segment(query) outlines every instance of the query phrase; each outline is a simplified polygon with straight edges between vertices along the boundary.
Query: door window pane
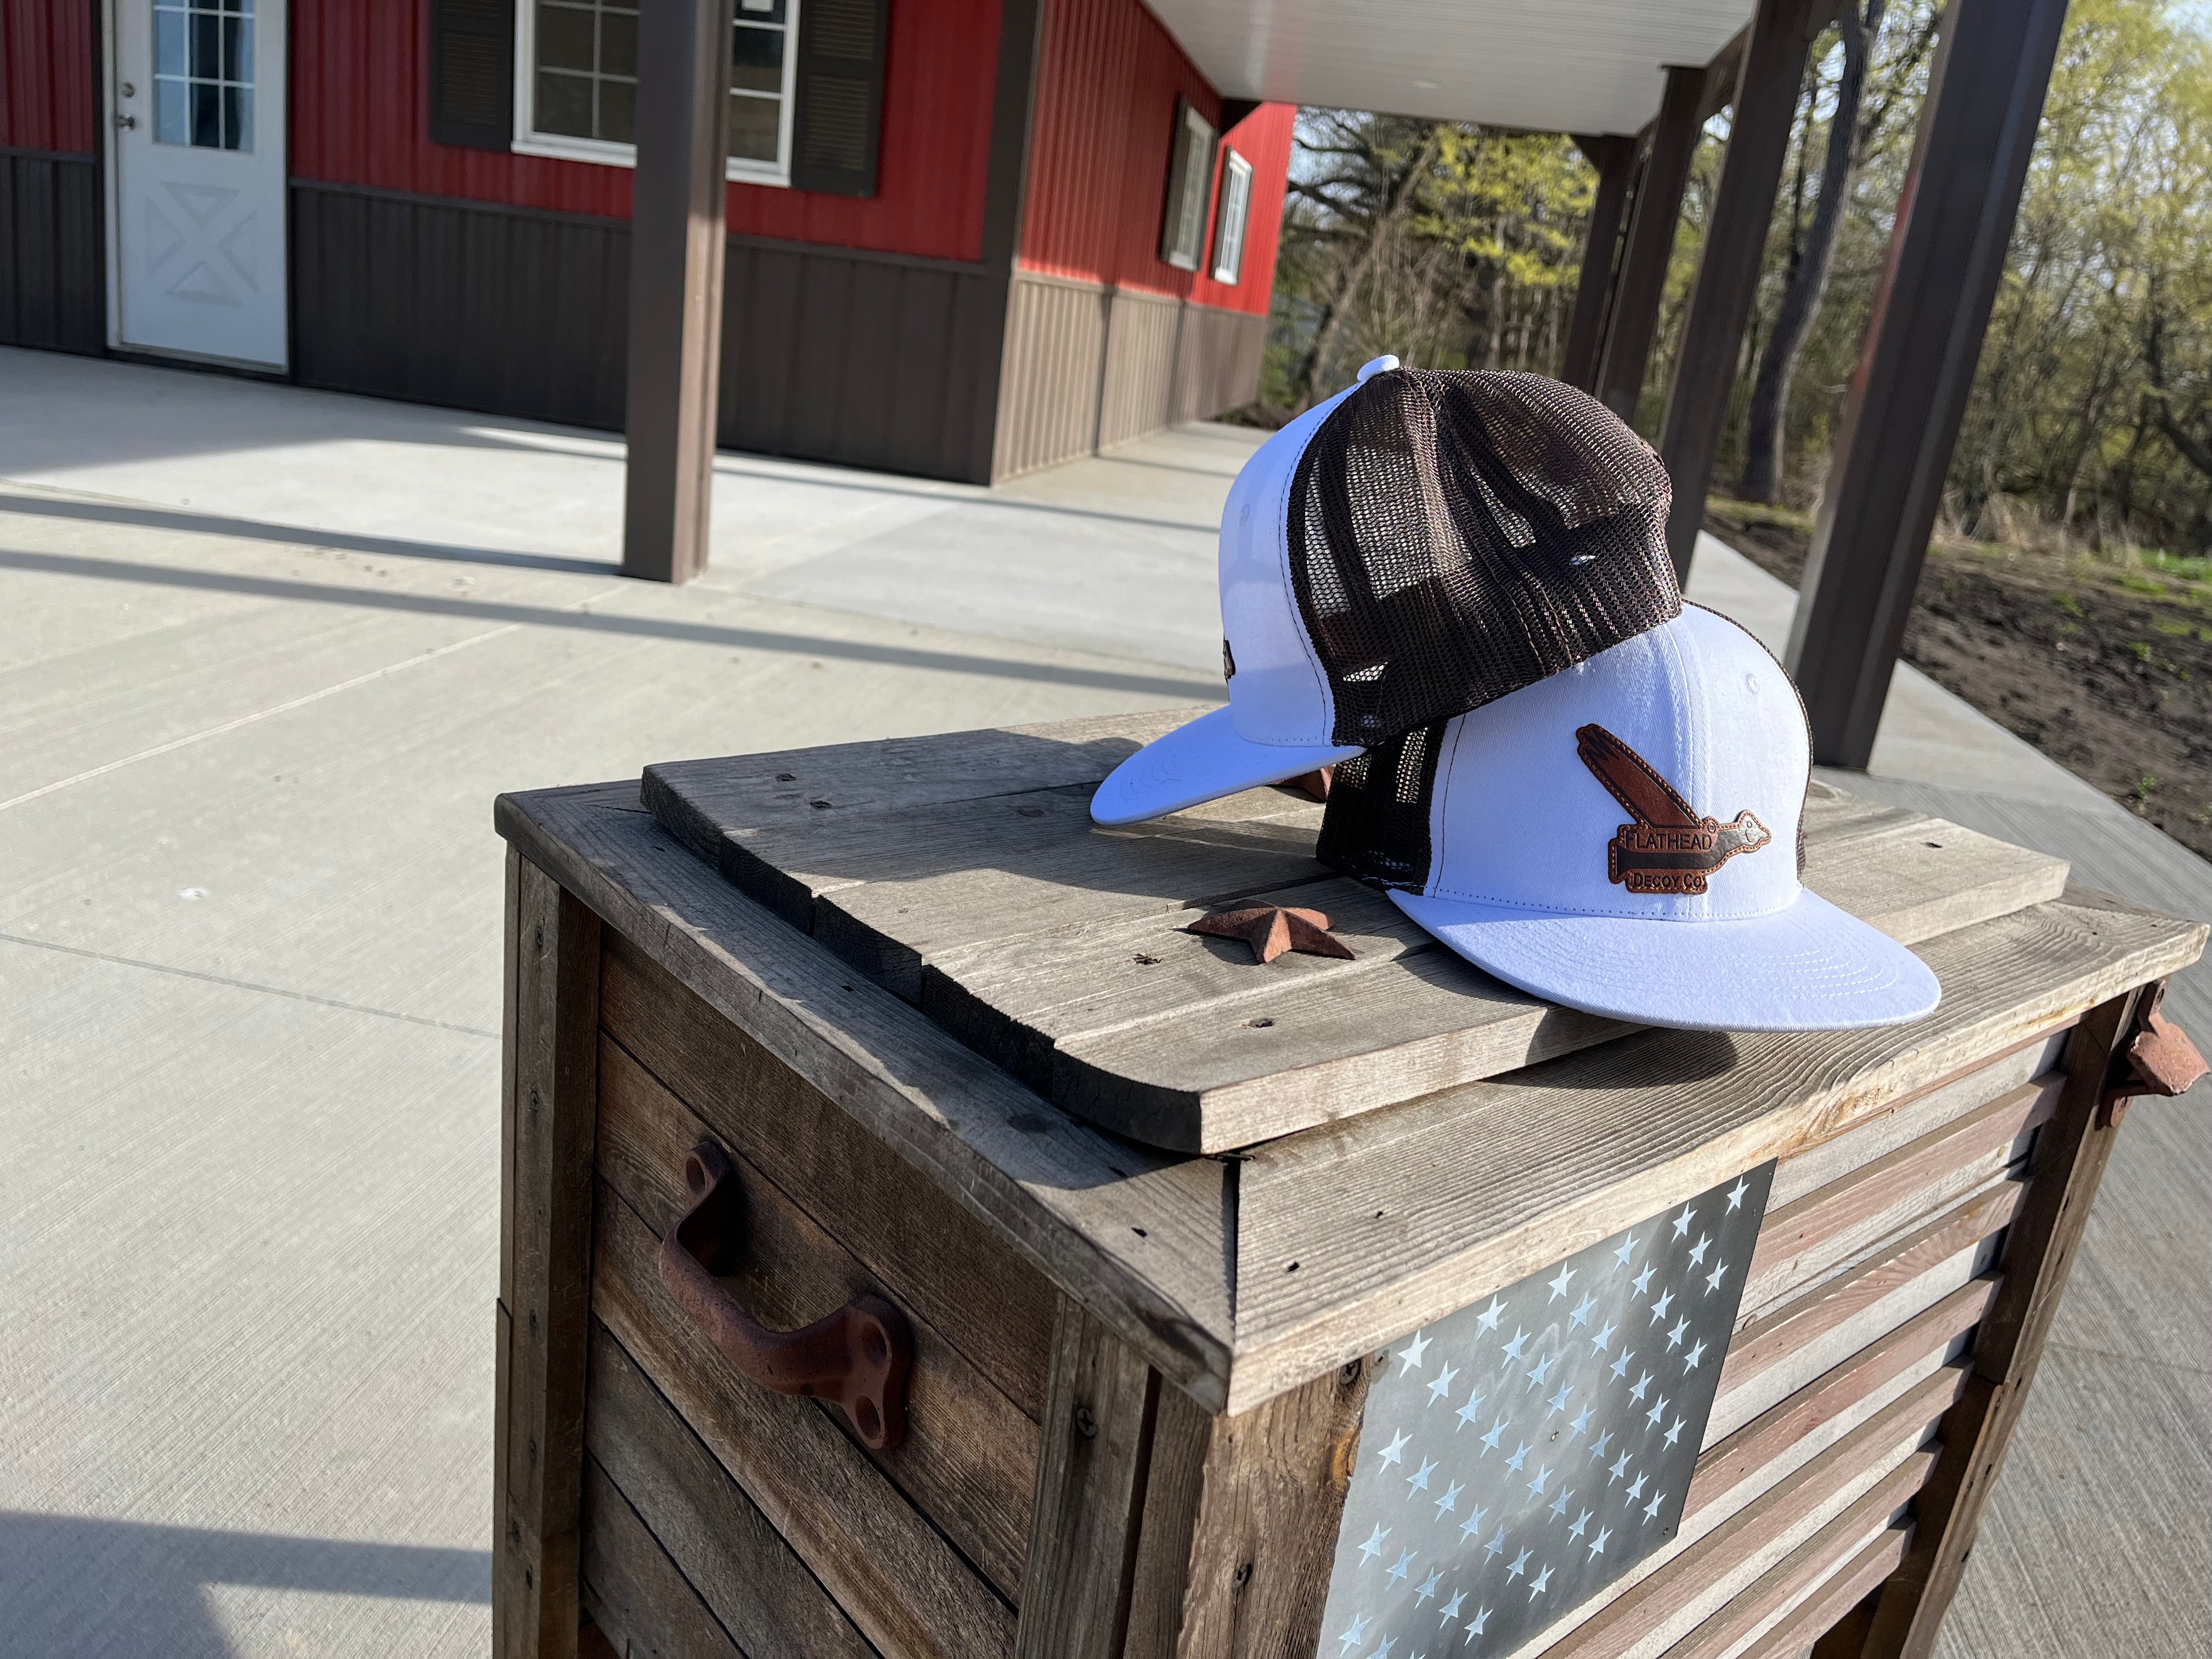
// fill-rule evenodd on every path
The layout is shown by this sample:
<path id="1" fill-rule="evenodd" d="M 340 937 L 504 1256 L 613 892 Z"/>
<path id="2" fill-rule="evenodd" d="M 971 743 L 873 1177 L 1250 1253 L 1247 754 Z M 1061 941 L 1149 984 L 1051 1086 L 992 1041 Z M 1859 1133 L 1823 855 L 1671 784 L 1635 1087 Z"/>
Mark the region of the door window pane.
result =
<path id="1" fill-rule="evenodd" d="M 242 151 L 252 149 L 253 0 L 154 0 L 155 111 L 154 136 L 157 143 Z"/>

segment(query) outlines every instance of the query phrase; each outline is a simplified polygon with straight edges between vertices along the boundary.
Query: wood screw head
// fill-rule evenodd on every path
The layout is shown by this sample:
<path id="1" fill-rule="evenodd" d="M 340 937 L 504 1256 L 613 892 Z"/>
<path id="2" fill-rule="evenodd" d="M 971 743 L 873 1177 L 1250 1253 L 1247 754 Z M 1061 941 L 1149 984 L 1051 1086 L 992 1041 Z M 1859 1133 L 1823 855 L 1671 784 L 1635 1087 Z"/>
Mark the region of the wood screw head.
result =
<path id="1" fill-rule="evenodd" d="M 1088 1404 L 1078 1404 L 1074 1414 L 1074 1425 L 1079 1435 L 1087 1439 L 1095 1438 L 1097 1431 L 1097 1422 Z"/>

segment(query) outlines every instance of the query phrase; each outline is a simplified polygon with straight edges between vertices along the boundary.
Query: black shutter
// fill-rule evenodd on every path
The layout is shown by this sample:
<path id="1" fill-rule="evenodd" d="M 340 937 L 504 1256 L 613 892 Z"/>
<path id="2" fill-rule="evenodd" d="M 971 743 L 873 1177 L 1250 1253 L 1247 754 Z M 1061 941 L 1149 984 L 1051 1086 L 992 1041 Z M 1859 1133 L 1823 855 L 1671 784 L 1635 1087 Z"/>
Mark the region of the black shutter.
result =
<path id="1" fill-rule="evenodd" d="M 515 0 L 429 0 L 428 135 L 434 143 L 505 151 L 512 145 Z"/>
<path id="2" fill-rule="evenodd" d="M 797 188 L 863 198 L 875 194 L 890 0 L 798 0 L 799 17 L 791 183 Z"/>

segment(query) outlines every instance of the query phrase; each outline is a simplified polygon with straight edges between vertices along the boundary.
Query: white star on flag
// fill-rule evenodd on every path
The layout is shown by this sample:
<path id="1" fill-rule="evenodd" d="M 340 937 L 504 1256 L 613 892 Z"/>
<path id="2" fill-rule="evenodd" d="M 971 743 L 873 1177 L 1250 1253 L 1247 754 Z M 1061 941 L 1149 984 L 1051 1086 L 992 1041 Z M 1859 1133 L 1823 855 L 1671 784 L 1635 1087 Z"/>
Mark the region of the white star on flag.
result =
<path id="1" fill-rule="evenodd" d="M 1624 1268 L 1630 1264 L 1636 1242 L 1632 1233 L 1624 1236 L 1619 1248 L 1612 1253 L 1614 1260 Z"/>
<path id="2" fill-rule="evenodd" d="M 1451 1482 L 1443 1494 L 1435 1501 L 1439 1519 L 1444 1514 L 1455 1510 L 1457 1497 L 1463 1489 L 1462 1483 Z"/>
<path id="3" fill-rule="evenodd" d="M 1480 1313 L 1477 1321 L 1476 1328 L 1478 1334 L 1495 1331 L 1504 1304 L 1499 1298 L 1493 1297 L 1490 1306 Z"/>
<path id="4" fill-rule="evenodd" d="M 1442 1623 L 1448 1626 L 1456 1619 L 1466 1597 L 1465 1590 L 1455 1591 L 1451 1600 L 1440 1609 Z"/>
<path id="5" fill-rule="evenodd" d="M 1382 1450 L 1381 1460 L 1385 1464 L 1398 1464 L 1401 1462 L 1403 1449 L 1410 1437 L 1401 1429 L 1396 1434 L 1389 1444 Z"/>
<path id="6" fill-rule="evenodd" d="M 1455 1414 L 1459 1419 L 1461 1429 L 1474 1421 L 1485 1397 L 1479 1390 L 1471 1390 L 1468 1401 Z"/>
<path id="7" fill-rule="evenodd" d="M 1425 1459 L 1413 1474 L 1407 1478 L 1410 1491 L 1426 1491 L 1430 1475 L 1437 1466 L 1434 1461 Z"/>
<path id="8" fill-rule="evenodd" d="M 1548 1565 L 1542 1569 L 1538 1577 L 1533 1581 L 1530 1589 L 1530 1598 L 1532 1601 L 1540 1595 L 1543 1593 L 1551 1577 L 1552 1570 Z"/>
<path id="9" fill-rule="evenodd" d="M 1594 1557 L 1603 1553 L 1605 1545 L 1610 1536 L 1610 1529 L 1601 1528 L 1589 1546 L 1589 1557 Z"/>
<path id="10" fill-rule="evenodd" d="M 1378 1523 L 1368 1540 L 1359 1547 L 1362 1556 L 1370 1559 L 1379 1555 L 1384 1540 L 1388 1538 L 1390 1529 L 1383 1527 Z"/>
<path id="11" fill-rule="evenodd" d="M 1575 1276 L 1575 1269 L 1563 1267 L 1558 1277 L 1549 1282 L 1550 1296 L 1547 1300 L 1554 1300 L 1565 1294 L 1568 1285 Z"/>
<path id="12" fill-rule="evenodd" d="M 1427 1579 L 1414 1591 L 1417 1601 L 1426 1601 L 1437 1593 L 1437 1587 L 1443 1576 L 1440 1570 L 1431 1571 Z"/>
<path id="13" fill-rule="evenodd" d="M 1742 1177 L 1739 1176 L 1735 1183 L 1726 1194 L 1729 1210 L 1734 1212 L 1738 1207 L 1749 1183 Z"/>
<path id="14" fill-rule="evenodd" d="M 1677 1238 L 1684 1237 L 1694 1213 L 1692 1206 L 1686 1206 L 1680 1214 L 1674 1218 L 1674 1236 Z"/>
<path id="15" fill-rule="evenodd" d="M 1429 1403 L 1432 1405 L 1447 1395 L 1451 1382 L 1457 1374 L 1456 1369 L 1446 1364 L 1437 1376 L 1428 1386 Z"/>
<path id="16" fill-rule="evenodd" d="M 1405 1579 L 1408 1575 L 1409 1565 L 1413 1558 L 1413 1553 L 1409 1549 L 1402 1551 L 1398 1559 L 1388 1571 L 1388 1578 L 1393 1582 Z"/>
<path id="17" fill-rule="evenodd" d="M 1338 1639 L 1348 1649 L 1362 1643 L 1365 1640 L 1364 1632 L 1372 1615 L 1358 1617 Z"/>
<path id="18" fill-rule="evenodd" d="M 1711 1243 L 1711 1236 L 1701 1234 L 1696 1244 L 1690 1252 L 1690 1261 L 1697 1265 L 1703 1266 L 1705 1256 Z"/>
<path id="19" fill-rule="evenodd" d="M 1590 1340 L 1594 1352 L 1606 1352 L 1616 1326 L 1608 1321 Z"/>
<path id="20" fill-rule="evenodd" d="M 1424 1333 L 1417 1332 L 1413 1340 L 1401 1354 L 1401 1376 L 1423 1364 L 1423 1357 L 1431 1340 Z"/>
<path id="21" fill-rule="evenodd" d="M 1570 1313 L 1570 1328 L 1588 1324 L 1590 1310 L 1595 1305 L 1596 1297 L 1586 1293 L 1582 1300 Z"/>

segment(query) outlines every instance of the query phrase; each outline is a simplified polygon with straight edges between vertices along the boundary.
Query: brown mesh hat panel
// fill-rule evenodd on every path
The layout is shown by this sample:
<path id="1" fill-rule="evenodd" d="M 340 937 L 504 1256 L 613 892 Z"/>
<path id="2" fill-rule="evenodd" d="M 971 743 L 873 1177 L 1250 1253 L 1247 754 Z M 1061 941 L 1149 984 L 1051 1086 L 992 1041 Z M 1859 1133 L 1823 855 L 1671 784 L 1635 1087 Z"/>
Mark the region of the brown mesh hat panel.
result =
<path id="1" fill-rule="evenodd" d="M 1671 491 L 1664 467 L 1650 447 L 1594 398 L 1555 380 L 1520 373 L 1395 370 L 1376 374 L 1351 393 L 1316 433 L 1296 468 L 1286 508 L 1291 571 L 1302 615 L 1331 685 L 1338 744 L 1371 745 L 1486 703 L 1679 615 L 1682 605 L 1663 537 Z"/>
<path id="2" fill-rule="evenodd" d="M 1317 859 L 1346 874 L 1377 885 L 1419 891 L 1427 884 L 1431 860 L 1431 826 L 1435 773 L 1448 721 L 1407 732 L 1334 768 L 1316 849 Z"/>

